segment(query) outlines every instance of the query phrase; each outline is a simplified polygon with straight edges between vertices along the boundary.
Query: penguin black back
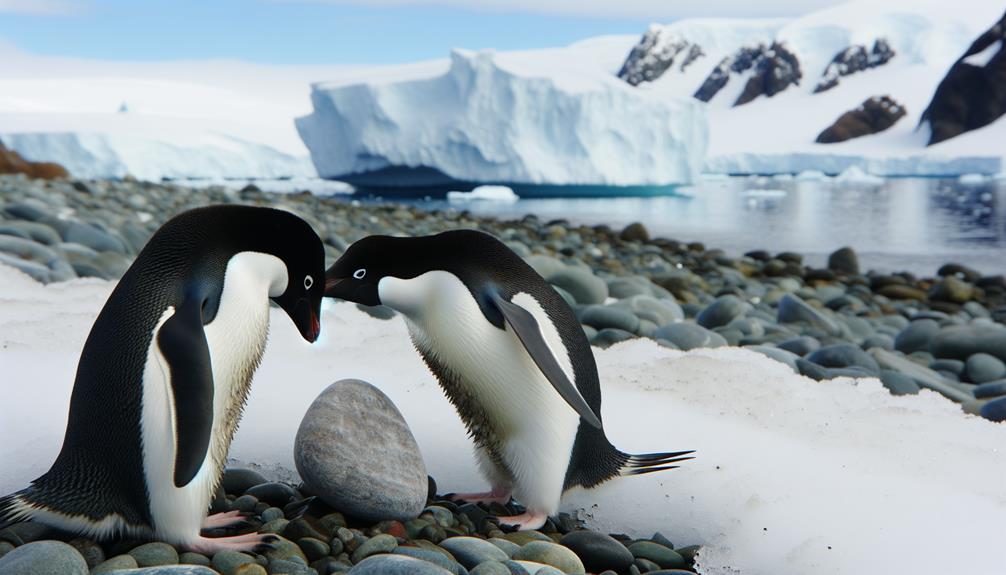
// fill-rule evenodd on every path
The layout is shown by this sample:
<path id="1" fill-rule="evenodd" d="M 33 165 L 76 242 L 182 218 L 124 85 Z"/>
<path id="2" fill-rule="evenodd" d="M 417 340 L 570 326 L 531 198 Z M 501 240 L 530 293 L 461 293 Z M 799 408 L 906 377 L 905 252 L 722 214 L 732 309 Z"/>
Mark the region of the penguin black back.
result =
<path id="1" fill-rule="evenodd" d="M 288 284 L 301 283 L 300 274 L 310 275 L 315 289 L 309 290 L 315 311 L 320 305 L 324 280 L 318 271 L 324 264 L 324 249 L 314 230 L 300 217 L 278 210 L 246 206 L 212 206 L 190 210 L 168 221 L 153 236 L 118 283 L 97 318 L 83 348 L 77 370 L 63 446 L 52 468 L 29 487 L 31 503 L 96 520 L 118 513 L 129 526 L 150 526 L 151 520 L 143 472 L 143 454 L 140 433 L 143 372 L 155 327 L 167 307 L 180 305 L 193 290 L 205 294 L 202 312 L 204 325 L 214 320 L 229 259 L 237 253 L 250 251 L 274 255 L 286 263 L 290 277 Z M 108 433 L 110 421 L 138 433 Z M 293 303 L 274 298 L 287 311 Z M 315 330 L 317 326 L 301 327 L 301 332 Z"/>

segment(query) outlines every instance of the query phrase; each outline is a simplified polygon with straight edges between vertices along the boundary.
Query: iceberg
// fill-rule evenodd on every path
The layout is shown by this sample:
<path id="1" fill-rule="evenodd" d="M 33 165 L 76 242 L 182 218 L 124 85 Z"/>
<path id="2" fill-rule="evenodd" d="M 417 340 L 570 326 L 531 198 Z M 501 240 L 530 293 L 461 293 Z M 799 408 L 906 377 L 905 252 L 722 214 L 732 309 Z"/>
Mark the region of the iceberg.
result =
<path id="1" fill-rule="evenodd" d="M 510 188 L 506 186 L 486 185 L 475 187 L 471 192 L 455 191 L 451 191 L 447 193 L 447 201 L 452 202 L 489 201 L 509 203 L 513 203 L 519 200 L 519 196 Z"/>
<path id="2" fill-rule="evenodd" d="M 314 84 L 312 92 L 313 114 L 296 119 L 296 125 L 320 176 L 345 181 L 358 186 L 387 187 L 453 186 L 457 184 L 484 184 L 567 186 L 659 186 L 691 183 L 700 172 L 706 148 L 707 128 L 703 105 L 688 98 L 666 98 L 633 88 L 596 64 L 576 65 L 578 51 L 573 47 L 566 49 L 506 53 L 454 51 L 445 73 L 417 78 L 350 84 Z"/>

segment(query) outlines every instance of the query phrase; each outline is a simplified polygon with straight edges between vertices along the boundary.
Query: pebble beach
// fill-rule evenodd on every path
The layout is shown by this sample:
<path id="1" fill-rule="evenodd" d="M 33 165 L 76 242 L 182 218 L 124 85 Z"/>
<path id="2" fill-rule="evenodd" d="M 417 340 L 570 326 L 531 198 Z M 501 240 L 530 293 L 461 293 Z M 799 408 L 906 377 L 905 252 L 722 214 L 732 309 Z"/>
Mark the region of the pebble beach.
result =
<path id="1" fill-rule="evenodd" d="M 266 193 L 252 186 L 237 190 L 220 187 L 198 188 L 134 181 L 32 180 L 0 176 L 0 263 L 13 266 L 45 284 L 81 277 L 118 278 L 157 227 L 176 212 L 211 203 L 244 203 L 285 208 L 309 220 L 324 241 L 331 261 L 356 239 L 375 233 L 421 235 L 459 227 L 480 229 L 500 237 L 558 289 L 575 310 L 592 345 L 605 348 L 633 338 L 646 338 L 679 350 L 737 345 L 761 353 L 814 380 L 877 377 L 892 394 L 914 394 L 928 388 L 959 404 L 962 411 L 996 421 L 1006 420 L 1006 281 L 949 262 L 928 277 L 861 271 L 854 251 L 836 248 L 825 268 L 808 268 L 798 252 L 733 254 L 682 239 L 652 237 L 642 224 L 614 229 L 527 217 L 512 222 L 482 218 L 457 210 L 430 212 L 394 204 L 361 204 L 348 197 Z M 0 531 L 0 566 L 42 564 L 25 556 L 66 562 L 60 573 L 104 573 L 143 567 L 142 573 L 517 573 L 683 573 L 693 569 L 698 541 L 669 541 L 657 532 L 643 539 L 586 530 L 571 516 L 559 515 L 538 531 L 519 534 L 502 531 L 491 517 L 519 511 L 446 501 L 431 479 L 419 519 L 363 521 L 318 499 L 303 485 L 272 482 L 250 470 L 229 470 L 212 511 L 239 510 L 249 515 L 242 532 L 263 529 L 282 537 L 264 554 L 219 553 L 211 558 L 183 552 L 164 543 L 132 541 L 96 542 L 62 535 L 28 522 Z M 366 311 L 380 318 L 394 317 L 392 311 L 377 307 Z"/>

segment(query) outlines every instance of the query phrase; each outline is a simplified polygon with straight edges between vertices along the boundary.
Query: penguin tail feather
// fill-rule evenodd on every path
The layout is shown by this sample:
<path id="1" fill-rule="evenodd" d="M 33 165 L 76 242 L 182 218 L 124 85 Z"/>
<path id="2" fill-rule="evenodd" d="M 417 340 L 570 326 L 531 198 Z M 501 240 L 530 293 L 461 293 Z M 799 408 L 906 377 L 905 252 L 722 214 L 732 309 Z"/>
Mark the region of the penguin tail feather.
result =
<path id="1" fill-rule="evenodd" d="M 674 464 L 693 459 L 694 450 L 683 451 L 659 453 L 637 454 L 627 454 L 627 459 L 619 470 L 619 475 L 624 476 L 639 475 L 676 468 L 680 466 Z"/>
<path id="2" fill-rule="evenodd" d="M 24 490 L 6 496 L 0 497 L 0 530 L 15 524 L 31 519 L 18 511 L 21 503 L 20 496 L 26 493 L 29 490 Z"/>

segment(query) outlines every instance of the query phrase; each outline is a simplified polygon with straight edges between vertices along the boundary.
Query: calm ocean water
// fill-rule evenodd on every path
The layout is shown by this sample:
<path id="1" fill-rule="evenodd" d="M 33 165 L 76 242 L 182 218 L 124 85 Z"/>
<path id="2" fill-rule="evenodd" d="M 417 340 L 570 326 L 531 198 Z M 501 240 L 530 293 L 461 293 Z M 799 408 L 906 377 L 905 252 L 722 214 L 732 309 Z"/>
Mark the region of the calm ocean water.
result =
<path id="1" fill-rule="evenodd" d="M 515 219 L 531 213 L 545 220 L 564 219 L 574 223 L 605 224 L 618 228 L 634 221 L 644 222 L 652 235 L 685 241 L 699 241 L 735 256 L 754 249 L 801 252 L 809 265 L 825 265 L 828 253 L 847 244 L 859 253 L 861 268 L 888 271 L 907 271 L 930 276 L 945 262 L 963 263 L 987 274 L 1006 274 L 1006 179 L 950 180 L 909 178 L 889 179 L 875 183 L 842 181 L 832 178 L 805 181 L 793 178 L 736 177 L 701 179 L 696 185 L 677 189 L 673 194 L 647 197 L 529 198 L 512 203 L 489 201 L 449 202 L 445 199 L 404 197 L 387 198 L 367 197 L 362 201 L 407 203 L 427 210 L 452 208 L 504 219 Z M 278 185 L 276 191 L 291 191 L 289 183 Z M 256 182 L 263 189 L 273 188 L 267 182 Z M 317 188 L 305 182 L 304 189 Z"/>
<path id="2" fill-rule="evenodd" d="M 487 201 L 451 202 L 441 199 L 393 199 L 427 209 L 464 208 L 476 214 L 510 219 L 533 213 L 543 219 L 565 219 L 574 223 L 603 224 L 619 227 L 635 221 L 643 222 L 653 235 L 685 241 L 699 241 L 735 256 L 754 249 L 801 252 L 810 265 L 824 265 L 830 252 L 847 244 L 858 252 L 862 268 L 933 275 L 941 264 L 952 261 L 968 265 L 988 274 L 1006 273 L 1006 180 L 886 179 L 882 183 L 844 182 L 834 179 L 804 181 L 788 178 L 736 177 L 701 180 L 697 185 L 678 189 L 674 195 L 647 197 L 524 199 L 513 203 Z"/>

